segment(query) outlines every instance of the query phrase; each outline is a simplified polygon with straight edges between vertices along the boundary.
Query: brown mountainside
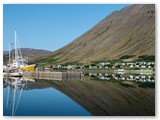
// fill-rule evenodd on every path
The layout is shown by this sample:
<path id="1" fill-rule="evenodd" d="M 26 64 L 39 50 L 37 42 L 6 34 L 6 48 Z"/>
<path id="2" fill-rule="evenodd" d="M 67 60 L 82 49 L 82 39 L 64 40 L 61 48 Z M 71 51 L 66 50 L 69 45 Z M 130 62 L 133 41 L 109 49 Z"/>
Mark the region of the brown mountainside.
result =
<path id="1" fill-rule="evenodd" d="M 24 48 L 21 48 L 21 52 L 23 57 L 26 58 L 27 56 L 30 63 L 30 60 L 34 59 L 36 56 L 36 58 L 39 57 L 40 58 L 42 56 L 47 55 L 51 53 L 51 51 L 44 50 L 40 49 Z M 3 51 L 3 60 L 4 64 L 7 64 L 9 57 L 9 51 Z M 11 57 L 12 59 L 15 55 L 15 49 L 11 50 L 11 51 L 10 55 L 11 53 Z"/>
<path id="2" fill-rule="evenodd" d="M 75 61 L 84 62 L 84 63 L 96 60 L 104 60 L 118 58 L 124 55 L 137 55 L 135 56 L 142 55 L 154 55 L 155 53 L 155 5 L 149 4 L 142 4 L 144 5 L 137 4 L 139 5 L 135 5 L 129 6 L 119 11 L 116 11 L 112 13 L 101 21 L 91 29 L 66 46 L 52 53 L 48 56 L 45 57 L 49 59 L 54 58 L 59 58 L 58 63 L 72 62 Z"/>

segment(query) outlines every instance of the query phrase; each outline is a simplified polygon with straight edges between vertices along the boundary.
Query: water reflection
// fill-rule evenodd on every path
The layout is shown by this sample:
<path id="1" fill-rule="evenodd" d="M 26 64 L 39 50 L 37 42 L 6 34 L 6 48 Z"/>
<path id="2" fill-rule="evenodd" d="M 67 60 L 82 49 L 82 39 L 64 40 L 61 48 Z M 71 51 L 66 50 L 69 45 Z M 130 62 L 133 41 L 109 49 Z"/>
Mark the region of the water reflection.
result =
<path id="1" fill-rule="evenodd" d="M 23 78 L 18 80 L 12 79 L 4 79 L 3 84 L 4 89 L 9 89 L 10 92 L 14 93 L 15 88 L 18 89 L 20 95 L 21 89 L 30 91 L 30 93 L 24 95 L 25 99 L 20 101 L 24 103 L 23 106 L 27 107 L 26 104 L 30 104 L 30 110 L 34 110 L 32 113 L 25 115 L 40 115 L 35 113 L 35 110 L 34 104 L 36 104 L 35 99 L 42 96 L 38 101 L 40 106 L 35 106 L 38 108 L 42 108 L 46 111 L 48 111 L 44 109 L 52 109 L 53 105 L 53 100 L 57 99 L 56 92 L 51 91 L 47 91 L 48 88 L 53 88 L 59 92 L 64 94 L 60 97 L 58 97 L 57 103 L 54 103 L 54 107 L 57 106 L 57 108 L 53 111 L 57 111 L 57 114 L 53 113 L 54 112 L 46 113 L 45 115 L 49 114 L 50 115 L 90 115 L 104 116 L 108 115 L 113 116 L 132 116 L 136 115 L 143 116 L 155 116 L 155 88 L 154 90 L 155 83 L 154 74 L 128 74 L 102 73 L 84 73 L 84 76 L 82 80 L 66 80 L 62 81 L 50 80 L 27 80 Z M 34 89 L 41 89 L 40 96 L 33 94 L 35 92 Z M 69 104 L 69 103 L 64 96 L 71 99 L 76 103 Z M 21 111 L 22 107 L 20 107 L 16 114 Z M 64 105 L 66 109 L 66 107 L 67 104 L 69 110 L 64 109 Z M 3 95 L 7 98 L 8 94 L 6 91 L 6 95 Z M 17 108 L 14 109 L 13 116 L 15 113 Z M 44 90 L 47 93 L 42 94 Z M 48 102 L 48 105 L 42 105 Z M 80 112 L 72 114 L 77 111 L 81 111 Z M 7 104 L 8 99 L 5 99 Z M 28 98 L 29 99 L 33 102 L 29 102 Z M 15 107 L 17 103 L 13 106 Z M 77 107 L 79 105 L 82 107 Z M 57 110 L 61 109 L 61 111 Z M 43 113 L 39 112 L 43 115 Z M 17 86 L 14 85 L 17 84 Z M 58 102 L 61 101 L 61 103 Z M 49 110 L 52 111 L 54 110 Z"/>
<path id="2" fill-rule="evenodd" d="M 120 83 L 120 84 L 116 82 L 100 81 L 94 80 L 89 78 L 85 78 L 85 80 L 79 81 L 72 81 L 68 82 L 66 81 L 60 82 L 54 81 L 48 82 L 50 81 L 40 81 L 42 82 L 46 82 L 44 83 L 52 86 L 60 91 L 64 93 L 82 106 L 94 115 L 102 116 L 105 115 L 119 116 L 122 115 L 130 115 L 128 116 L 135 115 L 145 116 L 154 115 L 155 113 L 155 99 L 154 88 L 146 88 L 140 87 L 136 84 L 138 83 L 130 82 L 124 82 Z M 130 85 L 134 87 L 126 87 L 126 85 Z"/>
<path id="3" fill-rule="evenodd" d="M 9 107 L 9 103 L 13 104 L 10 106 L 12 106 L 11 115 L 14 116 L 17 110 L 19 102 L 21 97 L 22 91 L 24 87 L 25 84 L 21 81 L 22 80 L 18 78 L 14 79 L 8 78 L 10 79 L 3 79 L 3 88 L 7 88 L 5 87 L 9 86 L 7 92 L 6 107 L 7 108 Z M 17 88 L 18 89 L 20 90 L 18 94 L 17 92 Z M 16 100 L 17 99 L 17 102 L 15 102 Z M 17 94 L 17 98 L 16 97 Z"/>
<path id="4" fill-rule="evenodd" d="M 59 91 L 58 91 L 51 86 L 38 81 L 39 80 L 35 80 L 23 78 L 4 78 L 3 81 L 3 88 L 4 86 L 3 93 L 3 108 L 4 116 L 70 116 L 78 116 L 85 116 L 92 115 L 71 99 Z"/>
<path id="5" fill-rule="evenodd" d="M 127 73 L 94 73 L 88 72 L 90 73 L 84 73 L 84 76 L 90 76 L 97 79 L 102 80 L 112 80 L 110 79 L 115 80 L 124 80 L 131 81 L 146 82 L 155 82 L 155 75 L 153 74 L 146 74 L 148 73 L 144 74 L 145 73 L 141 74 L 143 73 L 136 74 L 138 73 L 135 74 L 131 73 L 133 74 L 129 73 L 131 74 Z"/>

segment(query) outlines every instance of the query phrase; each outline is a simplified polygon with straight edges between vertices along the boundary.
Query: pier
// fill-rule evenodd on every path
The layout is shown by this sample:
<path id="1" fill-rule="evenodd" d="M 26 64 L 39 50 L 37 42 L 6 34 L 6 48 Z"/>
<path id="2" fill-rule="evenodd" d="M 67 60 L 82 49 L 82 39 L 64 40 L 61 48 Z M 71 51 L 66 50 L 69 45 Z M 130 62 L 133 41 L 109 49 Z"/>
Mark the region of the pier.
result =
<path id="1" fill-rule="evenodd" d="M 47 80 L 81 80 L 82 78 L 82 72 L 41 72 L 37 71 L 35 72 L 31 72 L 25 71 L 27 72 L 23 72 L 22 76 L 28 78 L 33 78 Z"/>

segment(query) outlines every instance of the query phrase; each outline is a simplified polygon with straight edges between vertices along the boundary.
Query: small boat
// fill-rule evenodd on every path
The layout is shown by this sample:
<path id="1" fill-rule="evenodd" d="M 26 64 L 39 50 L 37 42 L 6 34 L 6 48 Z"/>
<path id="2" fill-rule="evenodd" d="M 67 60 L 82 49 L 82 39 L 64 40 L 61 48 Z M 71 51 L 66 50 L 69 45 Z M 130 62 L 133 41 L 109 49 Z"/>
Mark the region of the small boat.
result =
<path id="1" fill-rule="evenodd" d="M 21 70 L 28 71 L 35 71 L 35 70 L 37 66 L 37 64 L 33 64 L 31 65 L 25 65 L 20 67 Z"/>

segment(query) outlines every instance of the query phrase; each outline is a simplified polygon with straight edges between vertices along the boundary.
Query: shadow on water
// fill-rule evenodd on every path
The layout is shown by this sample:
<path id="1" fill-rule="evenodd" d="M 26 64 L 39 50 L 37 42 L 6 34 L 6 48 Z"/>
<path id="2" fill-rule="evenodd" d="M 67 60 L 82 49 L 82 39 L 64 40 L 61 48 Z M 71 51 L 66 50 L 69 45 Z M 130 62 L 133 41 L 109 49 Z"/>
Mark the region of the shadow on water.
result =
<path id="1" fill-rule="evenodd" d="M 155 95 L 154 82 L 149 82 L 127 81 L 119 81 L 111 79 L 109 80 L 105 80 L 95 79 L 99 76 L 95 77 L 89 76 L 85 76 L 84 75 L 83 80 L 74 81 L 74 80 L 61 81 L 49 80 L 35 80 L 37 81 L 31 84 L 28 84 L 28 88 L 31 89 L 39 88 L 52 87 L 56 89 L 66 95 L 92 114 L 92 115 L 99 116 L 108 116 L 106 115 L 113 116 L 154 116 L 155 114 Z M 4 81 L 4 87 L 7 86 Z M 152 84 L 151 86 L 150 88 L 150 84 Z"/>
<path id="2" fill-rule="evenodd" d="M 67 95 L 94 115 L 103 116 L 103 115 L 120 116 L 130 116 L 134 115 L 145 116 L 151 116 L 155 115 L 155 89 L 151 88 L 147 88 L 138 87 L 135 83 L 125 82 L 120 84 L 115 82 L 101 81 L 92 80 L 89 78 L 84 79 L 86 80 L 76 81 L 38 81 L 53 87 Z M 132 87 L 124 86 L 129 85 L 130 83 Z"/>

